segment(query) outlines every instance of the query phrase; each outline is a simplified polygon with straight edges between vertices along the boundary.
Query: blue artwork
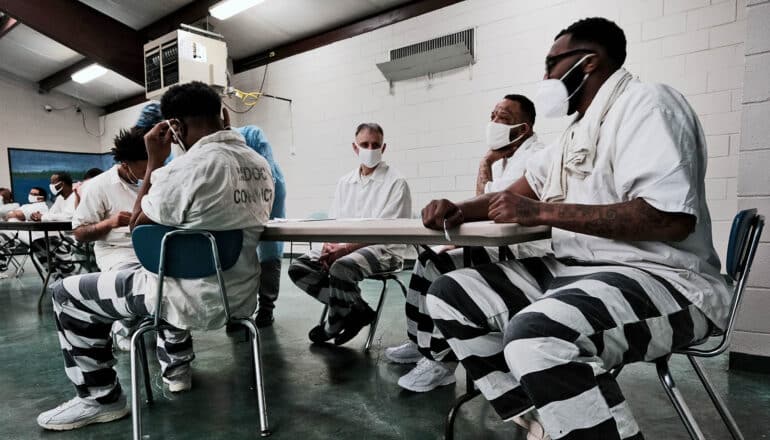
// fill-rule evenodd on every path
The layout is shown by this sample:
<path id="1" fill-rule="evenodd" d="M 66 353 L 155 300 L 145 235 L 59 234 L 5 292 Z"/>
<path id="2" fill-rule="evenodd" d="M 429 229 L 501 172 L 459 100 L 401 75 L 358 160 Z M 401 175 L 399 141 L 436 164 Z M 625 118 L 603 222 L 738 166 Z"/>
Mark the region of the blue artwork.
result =
<path id="1" fill-rule="evenodd" d="M 92 168 L 109 169 L 114 163 L 111 153 L 96 154 L 92 153 L 79 153 L 9 148 L 8 153 L 11 181 L 11 187 L 15 201 L 26 204 L 28 194 L 31 188 L 37 186 L 47 189 L 50 182 L 50 176 L 58 172 L 66 172 L 70 174 L 74 181 L 81 181 L 85 172 Z"/>

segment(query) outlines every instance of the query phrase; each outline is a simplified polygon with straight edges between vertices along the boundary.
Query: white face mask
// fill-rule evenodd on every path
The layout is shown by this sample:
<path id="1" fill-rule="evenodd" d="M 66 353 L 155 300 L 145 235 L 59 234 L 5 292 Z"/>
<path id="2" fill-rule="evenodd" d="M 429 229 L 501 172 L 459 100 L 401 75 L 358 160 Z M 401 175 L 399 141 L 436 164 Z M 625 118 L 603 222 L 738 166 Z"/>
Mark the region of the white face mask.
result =
<path id="1" fill-rule="evenodd" d="M 42 201 L 38 199 L 42 196 L 37 196 L 30 194 L 29 196 L 28 194 L 28 199 L 29 203 L 37 203 Z"/>
<path id="2" fill-rule="evenodd" d="M 569 110 L 569 99 L 577 93 L 582 87 L 590 74 L 586 72 L 579 86 L 570 95 L 566 86 L 563 81 L 569 74 L 585 60 L 589 57 L 594 56 L 594 54 L 588 54 L 583 57 L 574 65 L 559 79 L 547 79 L 540 82 L 534 100 L 537 113 L 545 116 L 551 118 L 566 116 Z"/>
<path id="3" fill-rule="evenodd" d="M 374 149 L 368 149 L 360 147 L 356 144 L 358 151 L 358 156 L 360 163 L 369 168 L 373 168 L 377 166 L 381 162 L 382 158 L 382 148 Z"/>
<path id="4" fill-rule="evenodd" d="M 62 184 L 49 184 L 49 188 L 51 193 L 54 195 L 58 195 L 60 191 L 61 185 Z"/>
<path id="5" fill-rule="evenodd" d="M 490 121 L 487 125 L 486 138 L 487 145 L 490 150 L 499 150 L 520 140 L 525 135 L 523 134 L 512 140 L 510 140 L 510 131 L 512 129 L 526 125 L 526 123 L 522 123 L 513 125 L 509 125 Z"/>

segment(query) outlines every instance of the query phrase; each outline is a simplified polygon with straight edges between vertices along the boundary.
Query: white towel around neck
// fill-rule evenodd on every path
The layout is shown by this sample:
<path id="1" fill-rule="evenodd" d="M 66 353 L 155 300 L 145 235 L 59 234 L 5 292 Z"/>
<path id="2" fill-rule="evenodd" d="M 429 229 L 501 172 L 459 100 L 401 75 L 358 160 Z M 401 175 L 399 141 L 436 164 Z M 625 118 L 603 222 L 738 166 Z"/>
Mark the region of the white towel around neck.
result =
<path id="1" fill-rule="evenodd" d="M 556 202 L 563 201 L 567 194 L 567 174 L 583 178 L 587 177 L 593 170 L 600 127 L 613 104 L 622 94 L 633 77 L 627 70 L 620 68 L 609 77 L 601 87 L 592 101 L 583 117 L 575 121 L 565 130 L 559 141 L 562 147 L 561 160 L 552 163 L 544 185 L 542 200 L 548 202 Z"/>

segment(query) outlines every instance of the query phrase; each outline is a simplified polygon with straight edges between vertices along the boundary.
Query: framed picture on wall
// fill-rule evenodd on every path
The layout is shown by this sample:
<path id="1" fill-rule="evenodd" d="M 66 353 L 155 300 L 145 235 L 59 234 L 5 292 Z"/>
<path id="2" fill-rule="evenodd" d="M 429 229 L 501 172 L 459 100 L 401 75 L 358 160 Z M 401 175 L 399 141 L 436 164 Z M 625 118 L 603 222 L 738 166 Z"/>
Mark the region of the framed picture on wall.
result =
<path id="1" fill-rule="evenodd" d="M 40 187 L 48 190 L 51 175 L 60 172 L 68 172 L 76 182 L 82 180 L 85 172 L 93 168 L 98 168 L 102 170 L 108 170 L 114 163 L 111 153 L 84 153 L 12 148 L 8 148 L 8 159 L 11 182 L 11 188 L 15 200 L 19 203 L 26 203 L 29 192 L 32 187 Z"/>

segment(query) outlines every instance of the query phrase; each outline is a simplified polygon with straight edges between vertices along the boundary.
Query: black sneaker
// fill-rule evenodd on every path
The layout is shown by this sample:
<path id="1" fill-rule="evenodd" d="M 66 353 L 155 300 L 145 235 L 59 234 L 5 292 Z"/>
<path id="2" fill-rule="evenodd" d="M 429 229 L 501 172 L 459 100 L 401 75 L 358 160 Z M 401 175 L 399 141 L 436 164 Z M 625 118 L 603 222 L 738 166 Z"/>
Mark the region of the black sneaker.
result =
<path id="1" fill-rule="evenodd" d="M 326 333 L 325 328 L 325 324 L 321 324 L 311 329 L 308 335 L 309 339 L 314 343 L 318 343 L 318 344 L 326 342 L 334 337 L 334 335 L 330 335 Z"/>
<path id="2" fill-rule="evenodd" d="M 356 305 L 348 316 L 346 316 L 343 322 L 343 327 L 339 334 L 335 337 L 334 342 L 335 345 L 341 345 L 353 339 L 360 331 L 364 327 L 372 323 L 376 317 L 376 312 L 367 305 Z"/>
<path id="3" fill-rule="evenodd" d="M 264 309 L 260 308 L 257 312 L 255 319 L 256 326 L 259 328 L 267 327 L 272 325 L 274 321 L 273 310 L 271 309 Z"/>

